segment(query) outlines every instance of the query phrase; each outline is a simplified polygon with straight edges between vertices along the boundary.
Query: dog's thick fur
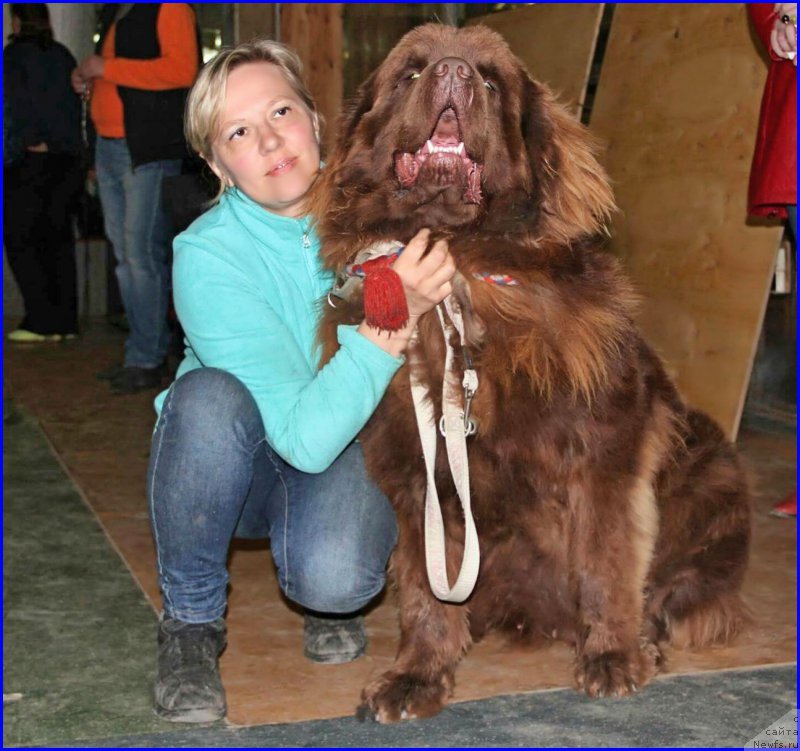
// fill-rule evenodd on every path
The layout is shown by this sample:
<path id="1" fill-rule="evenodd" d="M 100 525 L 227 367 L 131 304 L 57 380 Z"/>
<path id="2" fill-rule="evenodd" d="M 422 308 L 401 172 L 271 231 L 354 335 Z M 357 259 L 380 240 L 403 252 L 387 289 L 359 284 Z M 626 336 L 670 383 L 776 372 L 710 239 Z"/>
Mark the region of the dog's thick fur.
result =
<path id="1" fill-rule="evenodd" d="M 380 239 L 406 242 L 423 226 L 447 238 L 460 274 L 455 294 L 464 310 L 480 385 L 473 407 L 480 428 L 469 441 L 472 502 L 483 557 L 475 591 L 464 605 L 443 604 L 433 596 L 426 578 L 423 543 L 425 471 L 410 394 L 408 367 L 401 369 L 362 435 L 368 469 L 394 504 L 401 534 L 390 568 L 399 591 L 401 642 L 394 667 L 364 688 L 361 711 L 384 721 L 437 713 L 452 691 L 456 666 L 471 644 L 492 628 L 532 640 L 558 638 L 576 646 L 576 684 L 591 696 L 629 693 L 648 682 L 661 665 L 661 640 L 699 646 L 728 640 L 745 617 L 739 594 L 748 556 L 750 515 L 746 483 L 732 447 L 709 417 L 687 408 L 633 322 L 635 295 L 617 260 L 602 249 L 605 223 L 614 206 L 610 187 L 587 131 L 557 103 L 548 88 L 532 80 L 500 37 L 482 26 L 462 30 L 429 24 L 409 32 L 361 88 L 343 119 L 337 142 L 315 199 L 326 262 L 338 271 L 362 249 Z M 445 346 L 435 311 L 421 318 L 417 346 L 438 420 Z M 451 583 L 463 550 L 463 521 L 442 444 L 437 458 L 437 480 L 447 531 Z M 327 309 L 321 331 L 326 359 L 336 350 L 335 326 L 362 320 L 361 298 Z M 429 138 L 441 145 L 463 140 L 467 154 L 418 159 L 419 150 Z M 473 272 L 509 274 L 520 286 L 498 286 L 473 278 Z"/>

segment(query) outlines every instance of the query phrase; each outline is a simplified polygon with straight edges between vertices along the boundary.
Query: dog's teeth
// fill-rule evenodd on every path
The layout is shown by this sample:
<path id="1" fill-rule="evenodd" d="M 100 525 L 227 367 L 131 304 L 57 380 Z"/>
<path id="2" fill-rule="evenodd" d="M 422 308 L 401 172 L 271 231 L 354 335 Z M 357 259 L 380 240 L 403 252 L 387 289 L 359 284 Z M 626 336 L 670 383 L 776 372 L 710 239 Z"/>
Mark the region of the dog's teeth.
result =
<path id="1" fill-rule="evenodd" d="M 425 146 L 418 152 L 420 155 L 442 153 L 451 153 L 457 155 L 462 155 L 464 152 L 464 146 L 463 142 L 456 146 L 439 146 L 435 144 L 430 140 L 428 140 Z"/>

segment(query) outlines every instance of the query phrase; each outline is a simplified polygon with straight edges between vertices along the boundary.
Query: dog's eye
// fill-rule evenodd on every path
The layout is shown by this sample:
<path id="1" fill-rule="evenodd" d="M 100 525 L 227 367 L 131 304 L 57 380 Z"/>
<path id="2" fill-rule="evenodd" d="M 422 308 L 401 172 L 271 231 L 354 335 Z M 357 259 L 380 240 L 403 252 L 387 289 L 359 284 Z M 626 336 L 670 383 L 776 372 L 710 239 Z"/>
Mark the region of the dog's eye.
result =
<path id="1" fill-rule="evenodd" d="M 418 79 L 421 75 L 421 73 L 417 71 L 413 71 L 408 75 L 408 79 L 413 80 Z"/>
<path id="2" fill-rule="evenodd" d="M 485 80 L 484 85 L 488 90 L 493 91 L 497 91 L 497 86 L 489 80 Z"/>

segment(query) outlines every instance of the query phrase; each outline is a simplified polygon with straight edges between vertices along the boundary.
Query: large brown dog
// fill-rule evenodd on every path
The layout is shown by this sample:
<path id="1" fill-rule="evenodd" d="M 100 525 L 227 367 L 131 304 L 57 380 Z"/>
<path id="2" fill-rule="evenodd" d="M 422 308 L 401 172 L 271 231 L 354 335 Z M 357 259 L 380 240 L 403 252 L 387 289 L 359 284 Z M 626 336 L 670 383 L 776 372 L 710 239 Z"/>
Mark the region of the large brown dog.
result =
<path id="1" fill-rule="evenodd" d="M 468 344 L 481 382 L 473 406 L 479 430 L 469 441 L 472 500 L 482 557 L 476 589 L 464 605 L 445 604 L 434 597 L 426 577 L 423 516 L 425 469 L 410 393 L 408 366 L 400 371 L 362 435 L 369 470 L 394 504 L 401 534 L 391 567 L 400 602 L 401 643 L 394 667 L 364 688 L 361 711 L 383 722 L 438 713 L 453 690 L 455 667 L 470 645 L 491 629 L 504 629 L 518 637 L 565 640 L 576 646 L 576 684 L 591 696 L 625 694 L 648 682 L 663 661 L 657 644 L 663 640 L 698 646 L 728 640 L 743 622 L 740 588 L 748 556 L 750 516 L 746 484 L 733 449 L 710 418 L 685 407 L 659 361 L 633 325 L 635 296 L 617 260 L 601 248 L 606 221 L 614 201 L 590 136 L 523 67 L 500 37 L 482 26 L 462 30 L 430 24 L 409 32 L 361 89 L 343 120 L 337 144 L 322 181 L 318 209 L 325 259 L 339 271 L 361 250 L 382 239 L 406 242 L 423 226 L 447 238 L 460 273 L 455 295 L 465 312 Z M 434 310 L 419 322 L 419 374 L 439 419 L 445 342 Z M 454 580 L 464 543 L 464 522 L 440 438 L 436 474 L 448 536 L 450 582 Z M 335 325 L 362 320 L 362 298 L 358 293 L 326 312 L 322 333 L 327 358 L 335 351 Z M 518 284 L 504 287 L 473 276 L 477 274 L 506 274 Z"/>

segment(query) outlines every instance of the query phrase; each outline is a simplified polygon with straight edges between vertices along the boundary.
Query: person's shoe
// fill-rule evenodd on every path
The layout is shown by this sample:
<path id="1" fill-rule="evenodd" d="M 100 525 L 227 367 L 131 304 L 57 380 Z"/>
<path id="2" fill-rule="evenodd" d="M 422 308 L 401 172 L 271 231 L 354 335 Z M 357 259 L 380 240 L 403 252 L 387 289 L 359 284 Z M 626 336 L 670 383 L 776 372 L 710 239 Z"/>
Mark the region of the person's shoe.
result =
<path id="1" fill-rule="evenodd" d="M 58 342 L 63 340 L 66 336 L 59 334 L 42 334 L 21 328 L 18 328 L 8 333 L 7 336 L 8 341 L 18 343 Z"/>
<path id="2" fill-rule="evenodd" d="M 146 390 L 154 389 L 160 386 L 162 381 L 164 371 L 163 366 L 159 366 L 152 368 L 144 368 L 133 366 L 128 366 L 123 368 L 119 376 L 110 381 L 112 394 L 131 394 Z"/>
<path id="3" fill-rule="evenodd" d="M 785 518 L 795 518 L 797 515 L 797 503 L 796 490 L 790 493 L 787 497 L 773 507 L 770 513 L 774 516 Z"/>
<path id="4" fill-rule="evenodd" d="M 159 625 L 158 640 L 159 645 L 154 709 L 156 715 L 171 722 L 196 723 L 212 722 L 223 718 L 226 713 L 226 698 L 219 672 L 219 656 L 226 646 L 226 627 L 223 618 L 205 624 L 190 624 L 164 616 Z"/>
<path id="5" fill-rule="evenodd" d="M 124 363 L 116 363 L 96 373 L 96 379 L 103 381 L 112 381 L 120 377 L 124 370 Z"/>
<path id="6" fill-rule="evenodd" d="M 362 615 L 344 617 L 332 615 L 322 616 L 313 615 L 307 612 L 304 617 L 304 653 L 307 658 L 317 663 L 330 664 L 340 664 L 350 662 L 364 654 L 367 646 L 367 638 L 364 623 L 364 619 Z"/>

